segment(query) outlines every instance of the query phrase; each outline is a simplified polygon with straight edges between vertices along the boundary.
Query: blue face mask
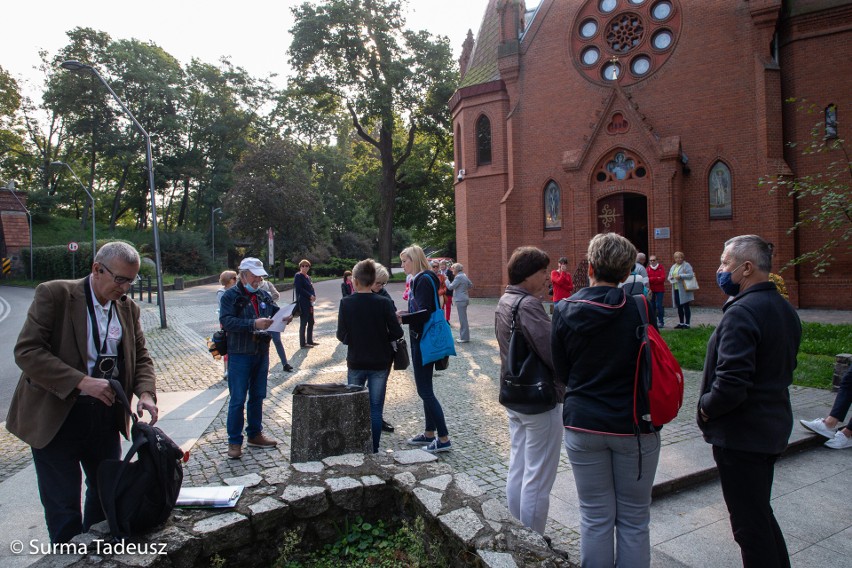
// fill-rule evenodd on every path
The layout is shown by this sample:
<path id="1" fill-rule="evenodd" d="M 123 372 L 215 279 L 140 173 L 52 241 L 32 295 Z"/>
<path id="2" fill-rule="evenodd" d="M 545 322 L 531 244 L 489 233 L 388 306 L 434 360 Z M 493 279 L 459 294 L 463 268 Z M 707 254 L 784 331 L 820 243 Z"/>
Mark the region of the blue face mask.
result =
<path id="1" fill-rule="evenodd" d="M 740 291 L 740 284 L 733 282 L 732 277 L 733 273 L 735 272 L 745 264 L 743 263 L 730 272 L 717 272 L 716 276 L 717 278 L 717 284 L 724 293 L 729 296 L 736 296 Z"/>
<path id="2" fill-rule="evenodd" d="M 258 289 L 253 286 L 247 283 L 244 283 L 244 286 L 246 290 L 250 293 L 255 293 L 259 290 Z"/>

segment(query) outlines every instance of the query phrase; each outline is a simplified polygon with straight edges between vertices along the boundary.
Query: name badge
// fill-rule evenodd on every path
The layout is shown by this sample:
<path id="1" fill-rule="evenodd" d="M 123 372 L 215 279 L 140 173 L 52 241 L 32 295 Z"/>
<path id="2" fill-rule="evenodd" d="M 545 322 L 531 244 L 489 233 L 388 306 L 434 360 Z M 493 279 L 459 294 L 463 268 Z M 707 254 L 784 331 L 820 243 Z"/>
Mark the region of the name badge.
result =
<path id="1" fill-rule="evenodd" d="M 114 341 L 118 341 L 121 336 L 121 327 L 119 322 L 111 322 L 108 329 L 108 339 Z"/>

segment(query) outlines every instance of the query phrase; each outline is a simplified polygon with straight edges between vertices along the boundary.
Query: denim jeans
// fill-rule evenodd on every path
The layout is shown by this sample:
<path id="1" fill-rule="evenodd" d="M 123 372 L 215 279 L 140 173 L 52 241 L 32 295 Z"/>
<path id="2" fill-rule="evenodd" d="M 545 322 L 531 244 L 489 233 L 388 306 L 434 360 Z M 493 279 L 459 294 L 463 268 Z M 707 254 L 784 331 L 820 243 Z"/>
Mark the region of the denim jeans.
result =
<path id="1" fill-rule="evenodd" d="M 282 366 L 286 366 L 288 363 L 286 354 L 281 338 L 281 332 L 276 332 L 268 331 L 267 333 L 271 336 L 272 342 L 275 346 L 278 355 Z"/>
<path id="2" fill-rule="evenodd" d="M 228 406 L 227 424 L 228 443 L 241 445 L 243 441 L 244 409 L 247 420 L 246 434 L 250 439 L 262 433 L 262 409 L 263 401 L 266 396 L 269 361 L 268 354 L 229 354 L 228 369 L 228 382 L 230 398 Z"/>
<path id="3" fill-rule="evenodd" d="M 382 423 L 383 409 L 385 398 L 387 382 L 390 370 L 362 370 L 348 369 L 348 384 L 363 386 L 366 385 L 369 391 L 370 405 L 371 428 L 374 453 L 378 452 L 380 439 L 382 431 Z"/>
<path id="4" fill-rule="evenodd" d="M 511 444 L 511 450 L 506 490 L 508 508 L 513 516 L 525 525 L 540 534 L 544 534 L 550 503 L 550 494 L 556 477 L 563 434 L 562 411 L 562 404 L 557 404 L 555 408 L 543 413 L 535 414 L 524 414 L 507 409 Z"/>
<path id="5" fill-rule="evenodd" d="M 654 292 L 653 294 L 657 316 L 657 319 L 660 327 L 664 326 L 664 292 Z"/>
<path id="6" fill-rule="evenodd" d="M 411 360 L 417 392 L 423 403 L 425 418 L 425 427 L 424 431 L 429 432 L 437 431 L 439 437 L 449 436 L 442 408 L 434 393 L 433 382 L 434 362 L 423 366 L 419 343 L 419 339 L 412 338 L 411 345 Z"/>
<path id="7" fill-rule="evenodd" d="M 841 423 L 844 421 L 852 403 L 852 367 L 851 365 L 842 378 L 840 384 L 833 406 L 829 415 L 837 419 Z M 844 427 L 852 430 L 852 420 Z"/>
<path id="8" fill-rule="evenodd" d="M 565 445 L 573 470 L 580 508 L 581 526 L 581 565 L 588 568 L 617 566 L 626 568 L 650 566 L 650 515 L 651 493 L 660 453 L 660 438 L 658 433 L 640 435 L 641 447 L 641 479 L 637 480 L 639 472 L 639 443 L 636 436 L 600 434 L 566 429 L 564 435 Z M 613 555 L 613 536 L 616 544 Z"/>

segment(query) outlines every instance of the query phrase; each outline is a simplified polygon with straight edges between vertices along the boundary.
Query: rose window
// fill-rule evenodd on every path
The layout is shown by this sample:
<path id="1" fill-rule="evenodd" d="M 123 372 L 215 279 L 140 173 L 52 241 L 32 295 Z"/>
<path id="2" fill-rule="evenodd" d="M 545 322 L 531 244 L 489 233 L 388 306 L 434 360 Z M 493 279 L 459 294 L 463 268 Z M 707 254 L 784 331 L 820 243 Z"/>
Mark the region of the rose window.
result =
<path id="1" fill-rule="evenodd" d="M 651 75 L 664 65 L 675 49 L 681 31 L 682 17 L 679 0 L 587 0 L 574 21 L 571 46 L 571 57 L 576 67 L 591 81 L 601 84 L 612 84 L 616 82 L 623 87 L 642 80 Z"/>

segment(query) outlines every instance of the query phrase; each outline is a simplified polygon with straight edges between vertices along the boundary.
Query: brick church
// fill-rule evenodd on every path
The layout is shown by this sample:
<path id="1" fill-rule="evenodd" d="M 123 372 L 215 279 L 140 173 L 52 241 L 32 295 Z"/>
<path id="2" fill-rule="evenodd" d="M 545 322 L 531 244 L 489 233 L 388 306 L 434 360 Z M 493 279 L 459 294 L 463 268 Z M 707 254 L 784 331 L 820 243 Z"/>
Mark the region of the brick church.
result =
<path id="1" fill-rule="evenodd" d="M 852 113 L 852 0 L 543 0 L 529 11 L 524 0 L 490 0 L 476 38 L 469 34 L 461 59 L 461 83 L 450 102 L 455 136 L 457 255 L 477 286 L 471 291 L 483 296 L 499 296 L 507 282 L 506 263 L 515 247 L 532 244 L 546 250 L 553 261 L 565 255 L 573 267 L 583 261 L 589 239 L 598 232 L 615 231 L 629 238 L 641 252 L 656 254 L 668 269 L 675 251 L 682 251 L 695 269 L 701 288 L 696 294 L 696 305 L 721 305 L 725 298 L 714 282 L 724 241 L 739 234 L 758 233 L 775 245 L 774 271 L 823 242 L 824 234 L 813 226 L 788 234 L 805 204 L 757 183 L 766 174 L 802 175 L 823 171 L 829 162 L 843 158 L 842 151 L 808 157 L 786 143 L 808 141 L 815 123 L 825 137 L 847 138 L 849 125 L 841 120 Z M 817 279 L 807 265 L 782 272 L 792 302 L 799 307 L 852 309 L 852 256 L 839 251 L 833 264 Z M 808 115 L 785 99 L 804 98 L 819 111 Z"/>

